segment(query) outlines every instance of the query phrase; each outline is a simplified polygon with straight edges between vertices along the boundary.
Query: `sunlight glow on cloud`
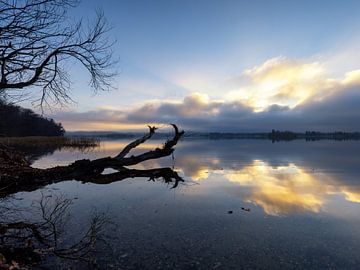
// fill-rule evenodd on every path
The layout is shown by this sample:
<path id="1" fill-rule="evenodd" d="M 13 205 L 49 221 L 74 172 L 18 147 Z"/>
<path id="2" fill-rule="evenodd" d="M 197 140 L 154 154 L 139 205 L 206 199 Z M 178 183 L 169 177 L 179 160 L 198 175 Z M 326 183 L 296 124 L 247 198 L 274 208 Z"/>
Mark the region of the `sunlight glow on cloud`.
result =
<path id="1" fill-rule="evenodd" d="M 310 98 L 322 97 L 329 88 L 333 87 L 334 80 L 326 77 L 326 73 L 324 68 L 319 62 L 308 62 L 289 59 L 282 57 L 270 59 L 261 65 L 245 71 L 240 78 L 236 78 L 239 82 L 248 81 L 246 85 L 241 85 L 238 89 L 231 91 L 226 95 L 227 99 L 231 101 L 239 101 L 253 108 L 255 112 L 263 111 L 272 105 L 286 106 L 293 108 L 300 104 L 305 102 Z"/>
<path id="2" fill-rule="evenodd" d="M 357 70 L 355 70 L 347 73 L 346 72 L 344 80 L 343 79 L 342 84 L 349 86 L 353 85 L 357 85 L 360 81 L 360 69 Z"/>
<path id="3" fill-rule="evenodd" d="M 147 102 L 142 106 L 133 110 L 128 113 L 128 120 L 137 122 L 138 121 L 151 121 L 151 119 L 155 119 L 160 120 L 159 116 L 161 115 L 162 120 L 160 122 L 164 122 L 163 120 L 174 121 L 174 116 L 182 118 L 194 118 L 201 117 L 205 118 L 215 116 L 219 111 L 219 107 L 224 102 L 217 100 L 211 100 L 207 94 L 199 93 L 195 92 L 187 96 L 181 101 L 163 101 Z"/>

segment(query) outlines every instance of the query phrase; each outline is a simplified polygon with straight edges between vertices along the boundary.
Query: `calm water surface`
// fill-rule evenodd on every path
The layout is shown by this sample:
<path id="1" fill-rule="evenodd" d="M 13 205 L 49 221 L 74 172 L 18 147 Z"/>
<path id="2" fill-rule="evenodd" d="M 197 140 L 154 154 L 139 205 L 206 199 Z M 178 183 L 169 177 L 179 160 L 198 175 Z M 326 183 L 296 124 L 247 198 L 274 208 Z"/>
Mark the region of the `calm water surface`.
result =
<path id="1" fill-rule="evenodd" d="M 360 142 L 319 141 L 315 142 L 300 141 L 273 143 L 263 140 L 185 140 L 180 142 L 174 156 L 141 164 L 138 168 L 172 166 L 186 180 L 175 189 L 161 181 L 152 182 L 142 178 L 128 179 L 107 185 L 85 184 L 71 180 L 48 186 L 41 191 L 17 194 L 15 199 L 21 199 L 18 204 L 29 205 L 43 193 L 60 193 L 74 200 L 71 209 L 71 220 L 68 224 L 66 241 L 70 241 L 85 229 L 92 211 L 106 212 L 111 221 L 104 232 L 112 252 L 99 250 L 99 260 L 101 268 L 140 269 L 359 269 L 360 261 Z M 34 166 L 43 168 L 60 164 L 67 164 L 78 158 L 92 158 L 115 155 L 127 142 L 126 141 L 104 141 L 98 149 L 85 152 L 62 150 L 36 160 Z M 145 151 L 155 147 L 163 142 L 153 141 L 141 147 L 138 151 Z"/>

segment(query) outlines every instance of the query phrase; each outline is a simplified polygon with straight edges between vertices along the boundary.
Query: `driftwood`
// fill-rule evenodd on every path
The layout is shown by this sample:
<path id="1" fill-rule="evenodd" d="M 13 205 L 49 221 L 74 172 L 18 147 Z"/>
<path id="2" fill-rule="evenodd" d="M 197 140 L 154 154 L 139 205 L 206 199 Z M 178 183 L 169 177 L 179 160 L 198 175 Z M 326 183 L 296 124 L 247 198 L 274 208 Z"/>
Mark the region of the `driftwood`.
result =
<path id="1" fill-rule="evenodd" d="M 155 133 L 156 127 L 149 126 L 149 133 L 138 139 L 130 143 L 115 157 L 106 157 L 93 160 L 83 159 L 66 166 L 57 166 L 52 168 L 44 169 L 33 168 L 21 155 L 15 154 L 10 154 L 5 150 L 0 150 L 0 197 L 4 197 L 17 192 L 26 191 L 32 191 L 40 188 L 46 185 L 67 180 L 75 180 L 100 184 L 107 184 L 113 182 L 120 181 L 127 178 L 140 177 L 146 177 L 152 180 L 163 178 L 166 183 L 173 182 L 173 187 L 177 187 L 178 183 L 184 181 L 175 171 L 170 168 L 158 168 L 146 170 L 140 170 L 127 168 L 127 166 L 135 165 L 148 160 L 169 156 L 174 152 L 174 147 L 185 132 L 180 131 L 176 125 L 172 124 L 175 132 L 173 137 L 166 142 L 162 147 L 137 155 L 127 156 L 131 150 L 150 139 Z M 111 168 L 116 170 L 117 172 L 109 174 L 101 174 L 107 168 Z"/>

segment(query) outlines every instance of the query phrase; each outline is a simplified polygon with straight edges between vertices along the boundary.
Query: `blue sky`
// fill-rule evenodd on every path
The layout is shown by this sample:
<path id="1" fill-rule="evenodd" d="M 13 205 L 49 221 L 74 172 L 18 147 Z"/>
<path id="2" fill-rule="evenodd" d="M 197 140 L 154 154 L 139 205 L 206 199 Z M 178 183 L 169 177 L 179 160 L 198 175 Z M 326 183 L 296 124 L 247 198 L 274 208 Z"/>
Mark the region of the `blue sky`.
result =
<path id="1" fill-rule="evenodd" d="M 125 129 L 133 127 L 132 118 L 138 126 L 149 122 L 162 123 L 168 120 L 184 123 L 190 129 L 195 129 L 200 125 L 214 129 L 232 129 L 234 120 L 226 127 L 212 123 L 209 127 L 206 123 L 222 114 L 223 107 L 229 108 L 235 104 L 240 108 L 238 118 L 243 116 L 243 109 L 250 110 L 252 117 L 259 117 L 259 113 L 271 116 L 273 106 L 280 106 L 288 116 L 316 100 L 321 101 L 339 95 L 339 91 L 357 91 L 353 84 L 344 85 L 347 74 L 360 68 L 357 62 L 359 58 L 360 1 L 173 1 L 118 1 L 112 0 L 98 1 L 88 0 L 83 2 L 71 12 L 74 16 L 92 19 L 98 7 L 104 11 L 109 23 L 113 28 L 110 35 L 118 41 L 114 48 L 115 53 L 120 59 L 118 66 L 120 73 L 115 80 L 113 91 L 93 95 L 87 83 L 87 74 L 79 67 L 73 68 L 73 98 L 79 103 L 69 106 L 65 111 L 53 113 L 56 119 L 65 123 L 67 129 Z M 191 105 L 222 103 L 210 113 L 200 110 L 194 115 L 183 114 L 179 107 L 190 100 L 196 103 Z M 88 112 L 98 115 L 99 122 L 90 124 L 91 119 L 80 127 L 77 123 L 77 116 Z M 141 109 L 153 106 L 153 119 L 142 119 L 131 117 Z M 101 126 L 101 117 L 118 114 L 123 116 L 112 119 L 110 125 Z M 163 107 L 174 106 L 178 109 L 164 112 Z M 323 128 L 344 128 L 333 124 Z M 258 130 L 259 126 L 252 126 L 249 130 Z M 192 126 L 188 120 L 198 120 Z M 216 120 L 223 122 L 222 118 Z"/>

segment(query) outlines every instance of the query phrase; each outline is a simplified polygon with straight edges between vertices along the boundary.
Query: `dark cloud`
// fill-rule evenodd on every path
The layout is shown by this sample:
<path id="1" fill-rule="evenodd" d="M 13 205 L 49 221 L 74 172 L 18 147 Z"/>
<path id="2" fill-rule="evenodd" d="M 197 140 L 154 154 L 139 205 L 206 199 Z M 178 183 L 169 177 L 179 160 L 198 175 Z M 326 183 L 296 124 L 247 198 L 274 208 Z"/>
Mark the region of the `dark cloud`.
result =
<path id="1" fill-rule="evenodd" d="M 230 102 L 211 100 L 205 95 L 195 93 L 185 98 L 180 102 L 159 101 L 147 103 L 137 109 L 126 111 L 104 109 L 85 112 L 83 113 L 65 112 L 55 115 L 56 120 L 67 122 L 86 122 L 130 124 L 163 123 L 176 123 L 189 130 L 210 131 L 232 131 L 245 132 L 268 131 L 272 129 L 303 131 L 308 130 L 331 131 L 337 130 L 360 131 L 360 84 L 353 83 L 349 86 L 343 85 L 329 96 L 320 100 L 309 100 L 305 103 L 292 109 L 285 106 L 273 105 L 262 112 L 255 112 L 249 107 L 239 102 Z"/>

